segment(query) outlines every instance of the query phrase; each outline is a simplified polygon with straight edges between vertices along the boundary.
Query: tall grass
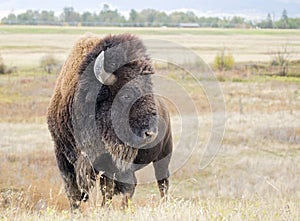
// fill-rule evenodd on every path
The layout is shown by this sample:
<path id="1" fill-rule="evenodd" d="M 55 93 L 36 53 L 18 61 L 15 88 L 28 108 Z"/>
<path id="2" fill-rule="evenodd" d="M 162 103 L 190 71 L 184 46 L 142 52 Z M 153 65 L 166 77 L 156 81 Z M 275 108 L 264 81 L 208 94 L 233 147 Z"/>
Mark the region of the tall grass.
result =
<path id="1" fill-rule="evenodd" d="M 254 198 L 252 200 L 220 199 L 199 199 L 191 201 L 192 200 L 171 200 L 169 203 L 156 206 L 151 206 L 140 207 L 136 205 L 131 206 L 129 209 L 123 211 L 103 208 L 93 209 L 89 209 L 83 212 L 83 213 L 71 214 L 67 211 L 58 211 L 52 208 L 47 208 L 41 212 L 34 212 L 30 213 L 25 211 L 12 210 L 11 208 L 6 210 L 0 217 L 3 220 L 17 219 L 18 220 L 100 220 L 114 220 L 118 221 L 129 220 L 143 220 L 147 221 L 154 220 L 235 220 L 299 220 L 300 212 L 299 202 L 284 200 L 273 200 Z"/>

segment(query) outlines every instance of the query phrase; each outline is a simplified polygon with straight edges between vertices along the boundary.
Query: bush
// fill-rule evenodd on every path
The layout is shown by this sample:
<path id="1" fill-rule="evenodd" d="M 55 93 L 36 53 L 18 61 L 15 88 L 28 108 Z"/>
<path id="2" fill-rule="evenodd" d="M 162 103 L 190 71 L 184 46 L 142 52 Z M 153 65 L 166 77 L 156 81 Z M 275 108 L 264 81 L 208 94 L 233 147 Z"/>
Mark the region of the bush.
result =
<path id="1" fill-rule="evenodd" d="M 289 67 L 289 63 L 290 53 L 287 48 L 287 46 L 283 46 L 281 50 L 280 48 L 276 53 L 272 53 L 271 56 L 271 66 L 277 66 L 279 67 L 279 71 L 278 75 L 283 76 L 287 76 Z"/>
<path id="2" fill-rule="evenodd" d="M 0 74 L 10 74 L 16 72 L 17 72 L 17 68 L 16 66 L 10 67 L 9 68 L 6 66 L 2 57 L 0 53 Z"/>
<path id="3" fill-rule="evenodd" d="M 0 54 L 0 74 L 5 74 L 6 72 L 6 67 L 3 60 L 2 56 Z"/>
<path id="4" fill-rule="evenodd" d="M 52 55 L 45 55 L 45 56 L 41 58 L 40 65 L 40 67 L 44 69 L 47 73 L 52 73 L 56 72 L 60 69 L 61 65 L 58 59 L 57 59 Z"/>
<path id="5" fill-rule="evenodd" d="M 225 48 L 223 48 L 221 52 L 218 54 L 216 56 L 214 60 L 213 67 L 218 70 L 231 70 L 233 68 L 234 64 L 234 60 L 233 56 L 229 53 L 227 52 Z"/>

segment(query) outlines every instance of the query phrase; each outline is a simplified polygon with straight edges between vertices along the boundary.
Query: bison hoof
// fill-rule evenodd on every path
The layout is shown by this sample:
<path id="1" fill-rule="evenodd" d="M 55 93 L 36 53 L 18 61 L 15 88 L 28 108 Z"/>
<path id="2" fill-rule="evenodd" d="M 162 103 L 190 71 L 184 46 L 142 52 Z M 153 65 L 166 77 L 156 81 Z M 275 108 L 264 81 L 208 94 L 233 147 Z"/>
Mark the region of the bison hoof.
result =
<path id="1" fill-rule="evenodd" d="M 81 194 L 81 199 L 84 203 L 85 202 L 89 199 L 89 195 L 87 193 L 83 192 Z"/>

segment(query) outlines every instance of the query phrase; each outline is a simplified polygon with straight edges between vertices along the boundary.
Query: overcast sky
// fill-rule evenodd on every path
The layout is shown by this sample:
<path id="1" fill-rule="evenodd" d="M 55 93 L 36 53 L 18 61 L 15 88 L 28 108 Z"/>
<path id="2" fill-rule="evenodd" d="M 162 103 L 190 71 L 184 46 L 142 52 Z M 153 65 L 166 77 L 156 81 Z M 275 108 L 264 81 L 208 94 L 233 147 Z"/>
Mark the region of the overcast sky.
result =
<path id="1" fill-rule="evenodd" d="M 100 11 L 104 3 L 109 4 L 112 8 L 116 8 L 126 16 L 132 8 L 139 11 L 148 8 L 170 12 L 176 10 L 193 10 L 197 15 L 212 16 L 227 16 L 238 15 L 253 19 L 264 18 L 268 12 L 275 13 L 276 18 L 279 18 L 283 9 L 286 9 L 290 17 L 300 17 L 300 0 L 223 0 L 192 0 L 188 1 L 178 0 L 153 0 L 149 1 L 133 0 L 129 1 L 115 0 L 109 0 L 105 1 L 93 0 L 76 1 L 72 0 L 61 0 L 57 1 L 53 0 L 0 0 L 0 18 L 12 11 L 16 13 L 21 12 L 27 9 L 43 10 L 44 9 L 59 12 L 66 6 L 71 6 L 75 8 L 75 10 L 81 12 L 86 10 L 93 11 Z"/>

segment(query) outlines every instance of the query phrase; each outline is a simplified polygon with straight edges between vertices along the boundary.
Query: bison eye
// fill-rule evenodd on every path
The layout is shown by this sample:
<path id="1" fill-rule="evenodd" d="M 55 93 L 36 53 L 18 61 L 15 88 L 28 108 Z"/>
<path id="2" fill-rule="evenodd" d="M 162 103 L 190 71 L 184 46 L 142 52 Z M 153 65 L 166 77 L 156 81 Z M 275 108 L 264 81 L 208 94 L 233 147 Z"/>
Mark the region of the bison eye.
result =
<path id="1" fill-rule="evenodd" d="M 112 62 L 111 65 L 113 68 L 117 67 L 117 63 Z"/>
<path id="2" fill-rule="evenodd" d="M 119 98 L 121 101 L 122 102 L 128 103 L 134 100 L 135 97 L 133 92 L 131 91 L 123 91 L 125 92 L 121 92 L 123 93 L 119 95 Z"/>

